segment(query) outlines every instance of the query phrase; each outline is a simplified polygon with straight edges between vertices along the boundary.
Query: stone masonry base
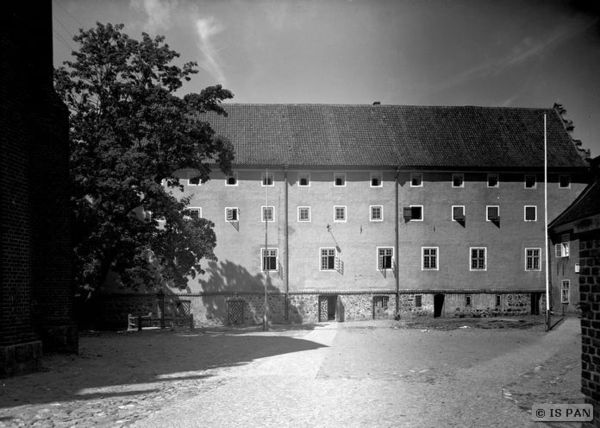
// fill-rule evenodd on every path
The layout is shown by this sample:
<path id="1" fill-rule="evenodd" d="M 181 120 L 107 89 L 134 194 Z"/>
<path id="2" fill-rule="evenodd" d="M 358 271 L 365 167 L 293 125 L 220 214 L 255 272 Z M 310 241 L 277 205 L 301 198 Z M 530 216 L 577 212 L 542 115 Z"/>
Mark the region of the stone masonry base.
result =
<path id="1" fill-rule="evenodd" d="M 25 374 L 40 371 L 42 367 L 42 341 L 33 341 L 25 343 L 0 347 L 0 377 L 6 377 Z"/>

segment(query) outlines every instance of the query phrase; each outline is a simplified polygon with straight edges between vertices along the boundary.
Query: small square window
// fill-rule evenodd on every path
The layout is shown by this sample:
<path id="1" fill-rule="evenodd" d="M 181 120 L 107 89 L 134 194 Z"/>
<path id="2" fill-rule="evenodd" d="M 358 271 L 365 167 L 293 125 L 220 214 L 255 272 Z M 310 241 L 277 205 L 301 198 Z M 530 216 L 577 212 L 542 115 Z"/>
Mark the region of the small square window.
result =
<path id="1" fill-rule="evenodd" d="M 232 222 L 236 222 L 239 221 L 239 209 L 234 207 L 229 207 L 225 208 L 226 221 Z"/>
<path id="2" fill-rule="evenodd" d="M 299 173 L 298 178 L 298 185 L 301 187 L 309 187 L 310 185 L 310 174 L 308 173 Z"/>
<path id="3" fill-rule="evenodd" d="M 311 220 L 311 211 L 310 207 L 304 206 L 302 207 L 298 207 L 298 221 L 301 222 L 310 222 Z"/>
<path id="4" fill-rule="evenodd" d="M 378 262 L 378 270 L 383 270 L 392 269 L 393 265 L 393 247 L 381 247 L 377 248 Z"/>
<path id="5" fill-rule="evenodd" d="M 423 221 L 423 206 L 412 206 L 411 204 L 410 209 L 410 220 L 415 221 Z"/>
<path id="6" fill-rule="evenodd" d="M 569 188 L 571 187 L 570 176 L 568 175 L 560 175 L 559 178 L 559 188 Z"/>
<path id="7" fill-rule="evenodd" d="M 389 296 L 373 296 L 373 304 L 375 309 L 381 309 L 385 310 L 388 309 L 389 301 Z"/>
<path id="8" fill-rule="evenodd" d="M 537 271 L 541 270 L 540 257 L 541 250 L 538 248 L 525 248 L 525 271 Z"/>
<path id="9" fill-rule="evenodd" d="M 537 207 L 535 206 L 525 206 L 524 209 L 525 210 L 524 215 L 524 220 L 527 221 L 537 221 Z"/>
<path id="10" fill-rule="evenodd" d="M 423 178 L 422 173 L 411 173 L 411 182 L 410 186 L 413 187 L 422 187 L 423 185 Z"/>
<path id="11" fill-rule="evenodd" d="M 346 222 L 346 207 L 344 206 L 335 206 L 334 209 L 334 221 L 337 222 Z"/>
<path id="12" fill-rule="evenodd" d="M 377 205 L 379 206 L 370 206 L 370 221 L 383 221 L 383 206 Z"/>
<path id="13" fill-rule="evenodd" d="M 561 285 L 561 303 L 568 304 L 570 301 L 570 280 L 562 280 Z"/>
<path id="14" fill-rule="evenodd" d="M 464 174 L 458 173 L 452 175 L 452 187 L 457 188 L 463 188 L 464 186 Z"/>
<path id="15" fill-rule="evenodd" d="M 197 186 L 201 185 L 201 179 L 198 175 L 198 177 L 189 178 L 188 181 L 188 186 Z"/>
<path id="16" fill-rule="evenodd" d="M 380 173 L 372 173 L 371 176 L 371 187 L 382 187 L 383 185 L 382 178 L 382 174 Z"/>
<path id="17" fill-rule="evenodd" d="M 272 206 L 262 206 L 262 222 L 274 222 L 274 207 Z"/>
<path id="18" fill-rule="evenodd" d="M 470 270 L 472 271 L 476 270 L 481 271 L 485 271 L 487 268 L 486 252 L 486 248 L 470 248 Z"/>
<path id="19" fill-rule="evenodd" d="M 334 186 L 339 187 L 345 187 L 346 185 L 346 174 L 344 173 L 335 173 L 334 176 Z"/>
<path id="20" fill-rule="evenodd" d="M 238 176 L 237 172 L 233 172 L 232 174 L 226 177 L 225 185 L 228 186 L 237 186 L 238 184 Z"/>
<path id="21" fill-rule="evenodd" d="M 465 220 L 465 206 L 452 206 L 452 220 L 458 222 L 464 222 Z"/>
<path id="22" fill-rule="evenodd" d="M 274 186 L 274 176 L 273 172 L 263 172 L 261 175 L 262 184 L 260 185 L 263 187 L 270 186 Z"/>
<path id="23" fill-rule="evenodd" d="M 534 174 L 526 174 L 525 176 L 524 187 L 527 189 L 535 189 L 537 185 L 536 179 L 536 175 Z"/>
<path id="24" fill-rule="evenodd" d="M 491 188 L 495 188 L 499 187 L 499 175 L 497 174 L 488 174 L 487 179 L 487 187 Z"/>
<path id="25" fill-rule="evenodd" d="M 499 206 L 487 206 L 486 209 L 486 221 L 494 222 L 498 222 L 500 219 L 499 210 Z"/>
<path id="26" fill-rule="evenodd" d="M 278 249 L 266 249 L 262 248 L 262 271 L 277 271 L 278 261 Z"/>
<path id="27" fill-rule="evenodd" d="M 422 247 L 422 270 L 439 270 L 438 261 L 438 247 Z"/>
<path id="28" fill-rule="evenodd" d="M 197 219 L 202 217 L 202 208 L 198 207 L 189 207 L 183 211 L 184 217 L 184 218 L 189 220 L 192 219 Z"/>

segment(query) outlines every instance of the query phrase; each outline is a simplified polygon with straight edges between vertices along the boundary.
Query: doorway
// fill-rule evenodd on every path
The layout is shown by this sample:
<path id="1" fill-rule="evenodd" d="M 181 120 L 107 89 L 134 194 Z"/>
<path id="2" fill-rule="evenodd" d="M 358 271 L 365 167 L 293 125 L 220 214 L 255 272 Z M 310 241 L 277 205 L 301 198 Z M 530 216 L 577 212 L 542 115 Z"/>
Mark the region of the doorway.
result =
<path id="1" fill-rule="evenodd" d="M 443 294 L 435 294 L 434 297 L 434 318 L 437 317 L 442 317 L 444 314 L 444 307 L 445 295 Z"/>
<path id="2" fill-rule="evenodd" d="M 540 307 L 541 293 L 537 292 L 535 293 L 531 293 L 531 315 L 540 315 Z"/>
<path id="3" fill-rule="evenodd" d="M 319 296 L 319 322 L 331 321 L 336 319 L 336 310 L 338 298 L 337 294 L 331 296 Z"/>

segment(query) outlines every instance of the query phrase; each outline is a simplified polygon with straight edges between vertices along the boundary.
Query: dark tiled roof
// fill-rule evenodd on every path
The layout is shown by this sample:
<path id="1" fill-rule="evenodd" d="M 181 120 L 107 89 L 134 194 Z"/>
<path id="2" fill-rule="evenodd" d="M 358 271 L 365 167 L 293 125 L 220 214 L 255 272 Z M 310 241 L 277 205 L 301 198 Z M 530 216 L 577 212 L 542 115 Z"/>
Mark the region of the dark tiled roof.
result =
<path id="1" fill-rule="evenodd" d="M 588 185 L 576 200 L 558 217 L 549 225 L 550 229 L 592 216 L 596 215 L 600 215 L 600 174 L 592 183 Z"/>
<path id="2" fill-rule="evenodd" d="M 549 167 L 579 168 L 588 166 L 565 127 L 564 120 L 555 109 L 467 107 L 445 107 L 377 105 L 273 104 L 224 104 L 228 117 L 210 114 L 207 118 L 217 133 L 227 137 L 236 148 L 236 165 L 342 166 L 364 166 L 432 168 L 520 168 L 543 167 L 543 151 L 544 143 L 543 114 L 547 115 Z"/>

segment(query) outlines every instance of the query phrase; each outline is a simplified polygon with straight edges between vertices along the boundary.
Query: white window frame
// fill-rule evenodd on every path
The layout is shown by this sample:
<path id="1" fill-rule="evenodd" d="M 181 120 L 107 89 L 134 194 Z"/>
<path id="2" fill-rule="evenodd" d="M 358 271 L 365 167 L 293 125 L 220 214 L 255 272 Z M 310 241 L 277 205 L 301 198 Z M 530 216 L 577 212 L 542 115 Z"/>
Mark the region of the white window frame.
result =
<path id="1" fill-rule="evenodd" d="M 525 205 L 524 208 L 524 221 L 527 222 L 536 222 L 537 220 L 537 206 L 533 205 Z M 527 219 L 527 209 L 529 208 L 533 208 L 534 210 L 534 218 L 533 220 L 529 219 Z"/>
<path id="2" fill-rule="evenodd" d="M 379 188 L 383 187 L 383 173 L 379 172 L 375 172 L 377 173 L 370 173 L 370 187 L 373 188 Z M 378 178 L 379 180 L 379 184 L 377 185 L 373 185 L 373 180 L 374 178 Z"/>
<path id="3" fill-rule="evenodd" d="M 459 221 L 454 218 L 454 209 L 457 208 L 462 208 L 463 216 L 466 220 L 466 209 L 465 205 L 452 205 L 451 208 L 451 220 L 455 222 L 457 222 Z"/>
<path id="4" fill-rule="evenodd" d="M 371 222 L 382 222 L 384 219 L 384 212 L 383 205 L 370 205 L 369 208 L 369 217 Z M 380 218 L 374 218 L 373 215 L 373 209 L 375 208 L 379 208 L 380 210 Z"/>
<path id="5" fill-rule="evenodd" d="M 487 176 L 487 187 L 490 188 L 499 188 L 500 181 L 500 177 L 499 174 L 495 173 L 488 173 Z M 496 177 L 496 185 L 492 186 L 490 186 L 490 177 L 491 177 L 494 176 Z"/>
<path id="6" fill-rule="evenodd" d="M 570 280 L 566 279 L 562 279 L 564 280 L 561 280 L 561 304 L 566 304 L 570 303 Z"/>
<path id="7" fill-rule="evenodd" d="M 201 178 L 199 175 L 198 177 L 190 178 L 187 179 L 187 185 L 193 187 L 200 186 L 202 185 Z M 198 179 L 198 183 L 193 183 L 190 181 L 194 179 Z"/>
<path id="8" fill-rule="evenodd" d="M 346 173 L 334 173 L 333 178 L 333 183 L 334 187 L 346 187 Z M 337 180 L 337 178 L 341 178 L 343 182 L 344 183 L 340 185 L 336 184 Z"/>
<path id="9" fill-rule="evenodd" d="M 411 220 L 409 221 L 415 221 L 420 222 L 424 221 L 424 206 L 422 205 L 409 205 L 409 206 L 411 209 Z M 420 207 L 421 209 L 421 217 L 420 219 L 416 219 L 413 217 L 412 216 L 412 208 L 417 208 Z"/>
<path id="10" fill-rule="evenodd" d="M 488 256 L 487 247 L 470 247 L 469 250 L 469 267 L 470 271 L 476 271 L 478 272 L 487 271 L 488 263 Z M 474 250 L 484 250 L 484 268 L 473 268 L 472 263 L 473 260 L 472 255 L 472 251 Z"/>
<path id="11" fill-rule="evenodd" d="M 541 248 L 535 247 L 528 248 L 530 247 L 526 248 L 525 249 L 525 262 L 524 267 L 525 271 L 541 271 Z M 532 258 L 532 268 L 528 268 L 528 260 L 530 256 Z M 528 255 L 528 251 L 537 251 L 537 255 L 533 254 L 531 256 Z M 535 266 L 535 261 L 537 258 L 537 268 L 533 267 Z"/>
<path id="12" fill-rule="evenodd" d="M 423 187 L 423 173 L 411 173 L 410 176 L 410 187 Z M 413 185 L 413 179 L 418 176 L 419 178 L 420 176 L 420 184 L 415 185 L 414 183 Z"/>
<path id="13" fill-rule="evenodd" d="M 311 214 L 311 207 L 309 206 L 298 206 L 297 213 L 297 221 L 300 222 L 310 222 L 312 221 Z M 307 220 L 301 219 L 301 210 L 303 209 L 307 209 L 308 211 L 308 218 Z"/>
<path id="14" fill-rule="evenodd" d="M 240 218 L 240 212 L 238 207 L 226 207 L 225 210 L 225 221 L 230 222 L 239 222 Z M 229 212 L 234 212 L 235 210 L 236 215 L 236 219 L 233 219 L 229 218 Z"/>
<path id="15" fill-rule="evenodd" d="M 570 257 L 570 234 L 563 234 L 561 237 L 561 242 L 555 245 L 555 254 L 556 258 L 566 258 Z"/>
<path id="16" fill-rule="evenodd" d="M 275 182 L 274 172 L 270 171 L 266 172 L 261 172 L 261 187 L 273 187 Z M 271 184 L 268 184 L 269 177 L 271 180 Z"/>
<path id="17" fill-rule="evenodd" d="M 571 178 L 570 174 L 560 174 L 558 178 L 558 188 L 561 189 L 570 189 L 571 187 Z M 566 177 L 568 180 L 568 185 L 566 186 L 561 186 L 561 179 L 562 177 Z"/>
<path id="18" fill-rule="evenodd" d="M 309 173 L 301 172 L 299 173 L 298 174 L 298 187 L 310 187 L 311 185 L 311 174 Z M 303 178 L 307 179 L 308 184 L 303 185 L 302 183 L 301 185 L 301 181 Z"/>
<path id="19" fill-rule="evenodd" d="M 338 257 L 338 253 L 336 248 L 334 247 L 320 247 L 319 250 L 319 271 L 326 272 L 337 272 L 336 265 L 336 260 Z M 333 267 L 329 268 L 330 267 L 324 268 L 323 267 L 323 257 L 333 257 Z M 323 251 L 327 251 L 329 252 L 333 251 L 333 255 L 329 254 L 325 255 L 324 256 Z"/>
<path id="20" fill-rule="evenodd" d="M 424 271 L 439 271 L 439 247 L 421 247 L 421 270 Z M 433 255 L 430 254 L 426 256 L 429 257 L 434 257 L 435 259 L 435 268 L 427 267 L 426 269 L 425 264 L 425 256 L 426 258 L 425 251 L 427 250 L 435 250 L 435 254 Z"/>
<path id="21" fill-rule="evenodd" d="M 333 207 L 333 221 L 336 222 L 347 222 L 347 206 L 341 206 L 337 205 Z M 337 219 L 337 209 L 339 208 L 343 208 L 344 216 L 344 218 L 342 219 Z"/>
<path id="22" fill-rule="evenodd" d="M 463 173 L 453 173 L 452 176 L 452 188 L 464 188 L 465 186 L 465 174 Z M 461 185 L 456 186 L 455 183 L 455 177 L 460 177 L 462 178 L 461 182 Z"/>
<path id="23" fill-rule="evenodd" d="M 264 271 L 273 272 L 278 271 L 279 261 L 279 253 L 278 248 L 274 247 L 261 247 L 260 252 L 260 268 L 261 272 L 266 272 Z M 273 269 L 265 269 L 265 251 L 269 251 L 270 252 L 275 251 L 275 268 Z M 271 256 L 267 256 L 269 257 L 273 257 L 272 254 Z"/>
<path id="24" fill-rule="evenodd" d="M 383 246 L 379 247 L 376 247 L 376 270 L 379 271 L 392 271 L 394 268 L 394 247 L 392 246 Z M 382 268 L 380 262 L 381 257 L 391 257 L 390 262 L 390 267 Z M 391 250 L 391 255 L 385 255 L 381 256 L 380 254 L 380 250 Z"/>
<path id="25" fill-rule="evenodd" d="M 234 187 L 238 186 L 239 181 L 238 178 L 238 173 L 236 172 L 232 172 L 232 174 L 225 177 L 225 186 L 230 187 Z M 229 184 L 229 182 L 228 182 L 230 178 L 234 178 L 235 180 L 235 184 Z"/>
<path id="26" fill-rule="evenodd" d="M 273 206 L 261 206 L 261 222 L 265 222 L 265 213 L 267 208 L 271 208 L 272 213 L 271 220 L 266 220 L 269 222 L 274 222 L 275 220 L 275 207 Z"/>
<path id="27" fill-rule="evenodd" d="M 191 211 L 197 211 L 198 213 L 198 218 L 203 218 L 202 215 L 202 208 L 200 207 L 187 207 L 183 210 L 186 211 L 190 211 L 190 214 L 191 214 Z M 191 215 L 187 215 L 184 214 L 184 218 L 190 220 L 193 218 Z"/>
<path id="28" fill-rule="evenodd" d="M 524 189 L 536 189 L 537 187 L 537 174 L 525 174 L 524 177 Z M 534 183 L 532 187 L 527 187 L 527 177 L 532 177 L 532 175 L 534 179 Z"/>
<path id="29" fill-rule="evenodd" d="M 498 210 L 498 218 L 500 218 L 500 209 L 499 205 L 486 205 L 486 221 L 488 222 L 492 222 L 492 220 L 490 220 L 489 212 L 489 208 L 497 208 Z"/>

